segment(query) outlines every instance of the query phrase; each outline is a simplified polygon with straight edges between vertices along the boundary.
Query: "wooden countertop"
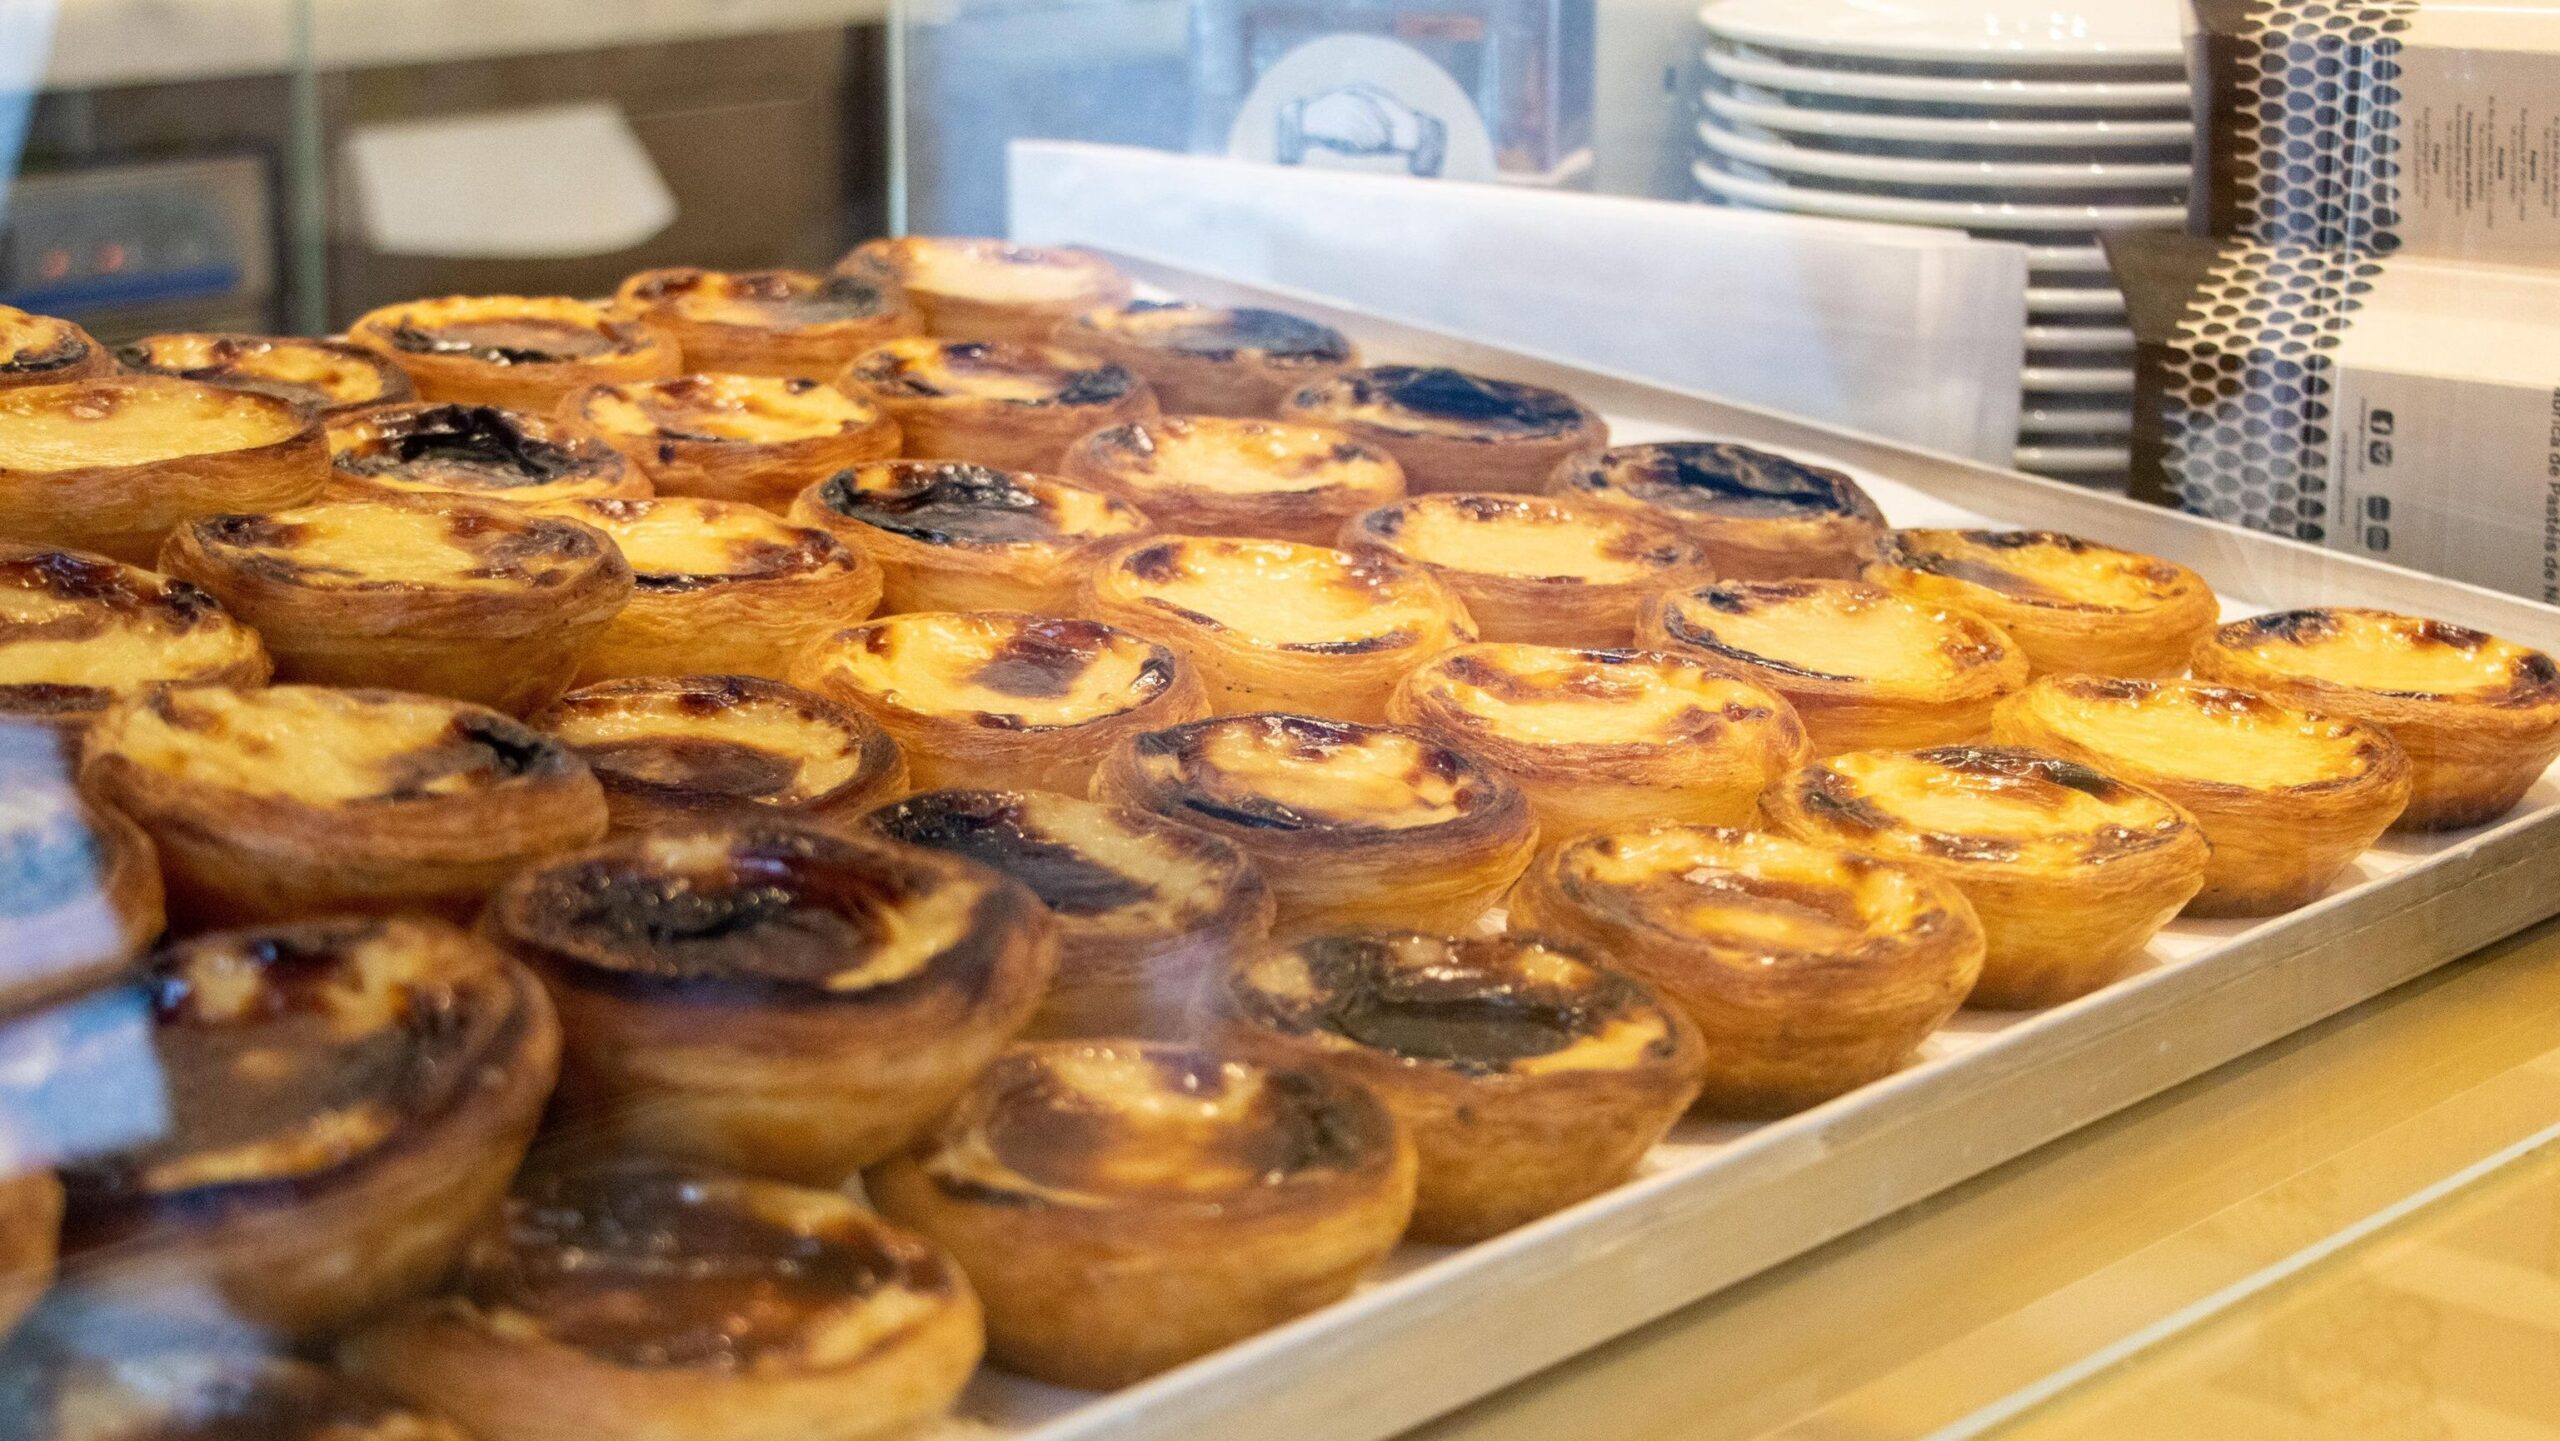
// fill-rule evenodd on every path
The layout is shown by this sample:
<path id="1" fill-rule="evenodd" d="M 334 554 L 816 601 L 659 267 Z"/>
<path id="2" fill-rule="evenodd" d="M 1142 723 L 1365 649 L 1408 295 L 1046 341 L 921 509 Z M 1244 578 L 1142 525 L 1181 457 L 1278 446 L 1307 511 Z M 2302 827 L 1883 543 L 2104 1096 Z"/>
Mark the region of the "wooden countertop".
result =
<path id="1" fill-rule="evenodd" d="M 2343 1233 L 2560 1123 L 2560 921 L 2456 963 L 1411 1434 L 1410 1441 L 1876 1440 L 1924 1436 L 2351 1436 L 2560 1435 L 2560 1225 L 2534 1219 L 2560 1216 L 2560 1147 L 2522 1155 L 2372 1239 L 2341 1246 Z M 2097 1369 L 2087 1359 L 2149 1332 L 2164 1342 Z M 2515 1365 L 2541 1357 L 2538 1385 L 2513 1385 Z M 2054 1394 L 2033 1408 L 2014 1399 L 2040 1383 Z M 2502 1364 L 2452 1365 L 2485 1350 Z"/>

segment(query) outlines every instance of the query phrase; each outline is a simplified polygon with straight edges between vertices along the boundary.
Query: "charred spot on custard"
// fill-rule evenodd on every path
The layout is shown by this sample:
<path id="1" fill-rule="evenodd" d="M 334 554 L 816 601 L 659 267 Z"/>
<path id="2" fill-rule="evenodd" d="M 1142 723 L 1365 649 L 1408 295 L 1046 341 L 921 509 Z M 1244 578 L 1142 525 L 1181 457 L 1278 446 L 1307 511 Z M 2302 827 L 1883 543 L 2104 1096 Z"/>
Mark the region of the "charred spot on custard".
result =
<path id="1" fill-rule="evenodd" d="M 383 423 L 378 437 L 336 457 L 335 467 L 353 474 L 373 475 L 422 466 L 470 471 L 505 487 L 544 485 L 576 473 L 602 468 L 604 462 L 528 432 L 514 413 L 485 405 L 437 405 Z"/>
<path id="2" fill-rule="evenodd" d="M 1188 569 L 1183 563 L 1182 548 L 1179 542 L 1159 542 L 1141 548 L 1125 556 L 1120 563 L 1122 568 L 1139 580 L 1151 585 L 1165 585 L 1173 583 L 1188 574 Z"/>
<path id="3" fill-rule="evenodd" d="M 1043 618 L 1013 629 L 986 660 L 971 673 L 969 680 L 992 691 L 1029 699 L 1054 699 L 1074 692 L 1081 677 L 1111 649 L 1120 636 L 1098 622 L 1060 618 Z M 1140 668 L 1139 688 L 1155 690 L 1171 679 L 1170 669 L 1159 658 Z"/>
<path id="4" fill-rule="evenodd" d="M 908 798 L 871 815 L 869 824 L 893 840 L 971 859 L 1023 882 L 1050 910 L 1068 918 L 1091 918 L 1153 901 L 1158 893 L 1155 884 L 1092 859 L 1068 838 L 1061 839 L 1033 826 L 1022 796 L 1001 792 L 942 791 Z"/>
<path id="5" fill-rule="evenodd" d="M 597 329 L 542 315 L 494 315 L 485 319 L 463 319 L 422 326 L 404 316 L 386 331 L 390 344 L 403 352 L 469 359 L 500 366 L 551 364 L 590 359 L 617 349 L 615 338 Z"/>
<path id="6" fill-rule="evenodd" d="M 49 343 L 33 347 L 21 347 L 0 358 L 0 374 L 30 374 L 67 369 L 85 360 L 91 352 L 91 347 L 77 332 L 64 324 Z"/>
<path id="7" fill-rule="evenodd" d="M 1870 517 L 1874 506 L 1851 478 L 1841 472 L 1745 445 L 1720 442 L 1673 442 L 1618 451 L 1597 463 L 1594 483 L 1602 488 L 1611 485 L 1668 508 L 1719 515 L 1770 518 L 1822 515 Z"/>
<path id="8" fill-rule="evenodd" d="M 2082 763 L 2014 747 L 1960 745 L 1934 748 L 1916 752 L 1917 758 L 1957 773 L 1990 778 L 2045 782 L 2112 805 L 2134 794 L 2129 786 Z"/>
<path id="9" fill-rule="evenodd" d="M 899 462 L 898 486 L 870 490 L 859 485 L 856 470 L 839 471 L 820 486 L 819 500 L 837 514 L 932 546 L 1039 543 L 1060 536 L 1046 499 L 1023 485 L 1011 473 L 967 462 Z"/>
<path id="10" fill-rule="evenodd" d="M 1258 1016 L 1295 1032 L 1322 1029 L 1367 1047 L 1477 1075 L 1501 1073 L 1517 1062 L 1562 1051 L 1597 1034 L 1635 1001 L 1634 987 L 1616 977 L 1594 972 L 1580 985 L 1540 984 L 1487 965 L 1478 957 L 1497 955 L 1514 942 L 1467 940 L 1448 945 L 1445 962 L 1417 967 L 1396 965 L 1396 942 L 1382 935 L 1324 937 L 1296 948 L 1313 979 L 1313 993 L 1303 1003 L 1250 991 L 1249 1003 Z"/>
<path id="11" fill-rule="evenodd" d="M 1893 816 L 1867 796 L 1849 778 L 1828 767 L 1817 766 L 1805 772 L 1798 784 L 1798 799 L 1808 812 L 1842 828 L 1867 833 L 1881 833 L 1894 829 L 1897 823 Z"/>
<path id="12" fill-rule="evenodd" d="M 0 559 L 0 588 L 39 592 L 66 603 L 102 608 L 120 615 L 151 615 L 188 630 L 225 613 L 216 598 L 189 582 L 168 578 L 154 586 L 136 578 L 141 574 L 111 560 L 68 551 L 52 550 Z"/>
<path id="13" fill-rule="evenodd" d="M 1348 394 L 1356 404 L 1389 406 L 1421 417 L 1469 423 L 1485 431 L 1529 435 L 1561 434 L 1583 424 L 1584 411 L 1570 397 L 1546 388 L 1489 378 L 1445 367 L 1382 366 L 1345 378 Z"/>
<path id="14" fill-rule="evenodd" d="M 1213 309 L 1186 302 L 1138 301 L 1123 306 L 1123 314 L 1179 317 L 1175 324 L 1130 329 L 1149 345 L 1206 361 L 1232 361 L 1248 353 L 1274 361 L 1313 364 L 1348 362 L 1352 353 L 1348 339 L 1335 329 L 1293 314 L 1259 308 Z"/>

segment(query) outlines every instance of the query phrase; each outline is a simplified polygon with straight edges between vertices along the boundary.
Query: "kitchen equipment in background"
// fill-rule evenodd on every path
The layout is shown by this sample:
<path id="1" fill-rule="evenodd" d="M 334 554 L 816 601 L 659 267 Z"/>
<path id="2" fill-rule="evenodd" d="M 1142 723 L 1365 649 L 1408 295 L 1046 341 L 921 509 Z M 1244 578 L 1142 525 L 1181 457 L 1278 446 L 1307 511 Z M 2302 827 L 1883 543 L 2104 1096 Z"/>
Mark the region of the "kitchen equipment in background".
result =
<path id="1" fill-rule="evenodd" d="M 259 155 L 116 163 L 27 173 L 15 181 L 5 230 L 0 230 L 0 302 L 39 313 L 71 316 L 109 343 L 166 330 L 271 330 L 277 327 L 277 239 L 269 164 Z"/>
<path id="2" fill-rule="evenodd" d="M 2134 338 L 2097 239 L 2102 231 L 2178 228 L 2185 223 L 2195 129 L 2177 3 L 2160 0 L 1715 0 L 1699 11 L 1704 79 L 1692 175 L 1704 199 L 1747 208 L 1950 228 L 2027 245 L 2031 253 L 2017 466 L 2058 478 L 2122 489 L 2129 468 Z"/>
<path id="3" fill-rule="evenodd" d="M 1235 158 L 1450 178 L 1548 185 L 1587 184 L 1592 166 L 1596 0 L 1192 0 L 1192 62 L 1196 93 L 1191 150 Z"/>

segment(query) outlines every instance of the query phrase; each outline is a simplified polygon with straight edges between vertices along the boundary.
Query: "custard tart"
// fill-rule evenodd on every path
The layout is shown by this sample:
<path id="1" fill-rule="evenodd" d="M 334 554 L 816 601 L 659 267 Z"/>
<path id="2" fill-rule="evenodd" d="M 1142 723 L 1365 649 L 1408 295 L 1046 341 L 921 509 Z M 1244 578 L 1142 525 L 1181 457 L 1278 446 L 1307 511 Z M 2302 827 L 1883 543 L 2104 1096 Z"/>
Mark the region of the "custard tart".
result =
<path id="1" fill-rule="evenodd" d="M 1695 586 L 1712 577 L 1700 548 L 1671 532 L 1613 514 L 1579 509 L 1554 499 L 1532 496 L 1445 493 L 1421 496 L 1368 511 L 1345 524 L 1338 543 L 1349 549 L 1374 545 L 1427 569 L 1464 602 L 1484 640 L 1542 645 L 1601 647 L 1627 645 L 1644 603 L 1665 588 Z"/>
<path id="2" fill-rule="evenodd" d="M 822 276 L 793 270 L 718 271 L 691 267 L 648 269 L 628 277 L 617 289 L 615 304 L 620 313 L 647 323 L 678 344 L 687 371 L 822 379 L 838 371 L 853 355 L 883 341 L 922 332 L 922 320 L 897 285 L 853 272 Z"/>
<path id="3" fill-rule="evenodd" d="M 2200 679 L 2240 687 L 2326 715 L 2362 720 L 2389 733 L 2412 762 L 2412 792 L 2397 824 L 2409 830 L 2446 830 L 2486 824 L 2511 811 L 2560 754 L 2560 665 L 2543 652 L 2464 627 L 2370 609 L 2334 608 L 2280 612 L 2236 622 L 2212 633 L 2193 655 L 2194 674 Z"/>
<path id="4" fill-rule="evenodd" d="M 1893 1073 L 1964 1003 L 1982 970 L 1987 942 L 1972 908 L 1955 885 L 1913 868 L 1845 850 L 1719 826 L 1630 825 L 1585 835 L 1542 854 L 1509 898 L 1510 925 L 1579 943 L 1657 988 L 1704 1036 L 1703 1106 L 1722 1115 L 1785 1115 Z"/>
<path id="5" fill-rule="evenodd" d="M 1575 458 L 1558 468 L 1549 487 L 1556 494 L 1587 505 L 1637 517 L 1674 529 L 1699 544 L 1719 577 L 1744 580 L 1856 577 L 1885 531 L 1884 516 L 1873 500 L 1845 473 L 1735 443 L 1692 441 L 1626 446 Z"/>
<path id="6" fill-rule="evenodd" d="M 1395 1246 L 1413 1211 L 1416 1163 L 1413 1144 L 1373 1094 L 1322 1066 L 1267 1066 L 1161 1043 L 1056 1041 L 1021 1047 L 999 1059 L 915 1148 L 868 1173 L 865 1187 L 883 1214 L 932 1238 L 974 1279 L 985 1305 L 990 1356 L 1000 1365 L 1043 1382 L 1094 1390 L 1126 1385 L 1340 1299 Z"/>
<path id="7" fill-rule="evenodd" d="M 845 467 L 900 455 L 900 430 L 877 403 L 807 378 L 699 372 L 668 379 L 590 388 L 571 399 L 568 414 L 626 455 L 659 493 L 740 502 L 782 512 L 801 491 Z"/>
<path id="8" fill-rule="evenodd" d="M 72 740 L 115 698 L 157 686 L 204 683 L 256 686 L 269 679 L 272 664 L 259 637 L 195 585 L 94 555 L 0 541 L 0 718 L 45 723 Z"/>
<path id="9" fill-rule="evenodd" d="M 1253 859 L 1275 894 L 1277 931 L 1288 936 L 1384 924 L 1460 934 L 1472 926 L 1524 870 L 1539 838 L 1534 816 L 1516 783 L 1471 755 L 1412 730 L 1268 713 L 1215 718 L 1144 735 L 1115 751 L 1095 775 L 1094 799 L 1139 809 L 1224 837 Z"/>
<path id="10" fill-rule="evenodd" d="M 1061 468 L 1068 479 L 1135 504 L 1162 528 L 1179 533 L 1255 537 L 1330 545 L 1346 521 L 1365 510 L 1400 499 L 1406 493 L 1401 468 L 1384 452 L 1322 427 L 1212 415 L 1172 415 L 1112 426 L 1091 433 L 1068 450 Z"/>
<path id="11" fill-rule="evenodd" d="M 386 495 L 455 494 L 518 504 L 593 498 L 646 498 L 654 492 L 646 476 L 610 445 L 583 429 L 557 419 L 487 406 L 416 403 L 377 407 L 332 418 L 328 428 L 331 471 L 325 493 L 329 499 L 369 499 Z"/>
<path id="12" fill-rule="evenodd" d="M 131 564 L 150 565 L 170 531 L 193 518 L 224 512 L 266 510 L 298 505 L 316 496 L 326 477 L 326 445 L 320 421 L 309 412 L 276 398 L 164 377 L 118 377 L 0 389 L 0 538 L 93 551 Z"/>
<path id="13" fill-rule="evenodd" d="M 1119 365 L 1147 380 L 1164 406 L 1184 414 L 1227 417 L 1271 417 L 1293 391 L 1360 362 L 1354 346 L 1340 331 L 1296 315 L 1260 308 L 1221 308 L 1180 301 L 1137 300 L 1088 310 L 1067 321 L 1054 335 L 1057 343 Z"/>
<path id="14" fill-rule="evenodd" d="M 1405 678 L 1389 701 L 1388 718 L 1478 757 L 1504 772 L 1524 792 L 1545 837 L 1558 841 L 1591 829 L 1647 818 L 1745 826 L 1754 819 L 1763 787 L 1803 763 L 1810 754 L 1805 730 L 1785 701 L 1752 682 L 1722 676 L 1692 661 L 1660 653 L 1485 643 L 1446 651 Z"/>
<path id="15" fill-rule="evenodd" d="M 1913 601 L 1858 581 L 1813 580 L 1724 582 L 1685 592 L 1669 592 L 1649 602 L 1638 623 L 1638 643 L 1694 657 L 1714 670 L 1750 680 L 1786 698 L 1801 718 L 1819 755 L 1867 749 L 1904 749 L 1979 740 L 1989 733 L 1994 706 L 2028 682 L 2028 658 L 1999 628 L 1965 611 Z"/>
<path id="16" fill-rule="evenodd" d="M 122 976 L 157 939 L 165 923 L 163 882 L 152 842 L 130 818 L 81 796 L 48 734 L 31 727 L 0 723 L 0 934 L 0 1018 L 17 1015 L 100 988 Z"/>
<path id="17" fill-rule="evenodd" d="M 1694 1027 L 1650 989 L 1558 943 L 1523 935 L 1456 939 L 1407 931 L 1365 931 L 1320 937 L 1252 954 L 1223 975 L 1214 1002 L 1227 1052 L 1274 1067 L 1327 1067 L 1368 1087 L 1404 1126 L 1418 1152 L 1418 1184 L 1411 1239 L 1458 1245 L 1485 1239 L 1622 1183 L 1696 1098 L 1710 1058 Z"/>
<path id="18" fill-rule="evenodd" d="M 1607 446 L 1608 427 L 1601 417 L 1563 392 L 1439 367 L 1382 366 L 1345 372 L 1300 388 L 1280 404 L 1281 419 L 1332 427 L 1386 451 L 1401 464 L 1412 492 L 1538 492 L 1566 459 Z"/>
<path id="19" fill-rule="evenodd" d="M 389 358 L 407 374 L 421 399 L 436 402 L 489 405 L 541 413 L 554 412 L 570 395 L 588 387 L 674 376 L 683 368 L 676 342 L 645 323 L 618 319 L 604 306 L 567 297 L 491 295 L 420 299 L 378 308 L 358 318 L 346 331 L 349 342 Z"/>
<path id="20" fill-rule="evenodd" d="M 745 676 L 714 674 L 623 678 L 573 690 L 530 721 L 581 756 L 601 784 L 614 832 L 643 831 L 696 823 L 770 821 L 840 830 L 862 812 L 909 789 L 906 764 L 895 742 L 859 712 L 779 682 Z"/>
<path id="21" fill-rule="evenodd" d="M 1955 885 L 1972 905 L 1986 935 L 1987 953 L 1970 1003 L 1991 1009 L 2033 1009 L 2078 998 L 2124 975 L 2153 935 L 2202 890 L 2210 846 L 2195 819 L 2168 799 L 2073 760 L 2017 747 L 1954 746 L 1912 751 L 1864 751 L 1816 762 L 1769 789 L 1763 811 L 1774 828 L 1804 841 L 1852 850 L 1910 866 Z"/>
<path id="22" fill-rule="evenodd" d="M 1055 924 L 1029 891 L 992 871 L 950 855 L 760 823 L 630 836 L 520 872 L 490 903 L 483 928 L 542 975 L 559 1005 L 566 1037 L 563 1112 L 589 1134 L 609 1144 L 813 1184 L 833 1185 L 917 1136 L 1032 1017 L 1057 963 Z"/>
<path id="23" fill-rule="evenodd" d="M 2000 706 L 1993 739 L 2079 761 L 2161 794 L 2193 815 L 2211 846 L 2203 888 L 2186 908 L 2189 915 L 2223 917 L 2276 915 L 2314 900 L 2391 825 L 2409 801 L 2412 769 L 2406 755 L 2382 729 L 2362 721 L 2320 714 L 2252 692 L 2185 680 L 2150 681 L 2088 676 L 2048 676 Z"/>
<path id="24" fill-rule="evenodd" d="M 940 338 L 1028 343 L 1044 342 L 1061 323 L 1087 310 L 1120 302 L 1130 294 L 1130 282 L 1105 259 L 1078 250 L 1020 245 L 987 238 L 908 236 L 867 241 L 838 262 L 837 274 L 885 278 L 901 290 L 923 317 L 927 331 Z"/>
<path id="25" fill-rule="evenodd" d="M 1042 471 L 1053 469 L 1071 444 L 1091 430 L 1156 415 L 1157 403 L 1147 384 L 1124 369 L 1055 346 L 914 337 L 885 343 L 855 357 L 835 378 L 840 388 L 873 399 L 898 424 L 906 457 L 966 461 L 997 468 Z"/>
<path id="26" fill-rule="evenodd" d="M 49 1288 L 55 1277 L 63 1201 L 61 1186 L 51 1172 L 42 1170 L 0 1177 L 0 1341 L 4 1341 Z"/>
<path id="27" fill-rule="evenodd" d="M 446 1419 L 408 1408 L 371 1387 L 307 1362 L 231 1349 L 180 1350 L 94 1356 L 33 1344 L 14 1357 L 0 1358 L 0 1408 L 23 1396 L 25 1429 L 10 1433 L 19 1441 L 475 1441 Z"/>
<path id="28" fill-rule="evenodd" d="M 1191 1031 L 1206 979 L 1266 939 L 1275 912 L 1269 889 L 1240 847 L 1205 832 L 1135 810 L 1039 791 L 941 790 L 921 793 L 876 809 L 861 824 L 887 840 L 958 854 L 1002 872 L 1030 888 L 1055 917 L 1060 938 L 1060 968 L 1026 1037 L 1183 1037 Z"/>
<path id="29" fill-rule="evenodd" d="M 159 568 L 210 592 L 262 636 L 282 680 L 341 686 L 395 688 L 452 696 L 521 715 L 561 695 L 634 592 L 633 568 L 602 531 L 564 518 L 452 494 L 321 503 L 263 514 L 221 514 L 188 523 L 164 547 Z"/>
<path id="30" fill-rule="evenodd" d="M 85 1301 L 117 1312 L 212 1311 L 285 1338 L 320 1337 L 437 1283 L 499 1201 L 528 1145 L 557 1073 L 559 1031 L 548 1002 L 533 978 L 463 930 L 422 917 L 329 920 L 200 935 L 154 956 L 148 985 L 153 1050 L 166 1085 L 168 1125 L 154 1140 L 66 1168 L 65 1283 Z"/>
<path id="31" fill-rule="evenodd" d="M 793 502 L 788 514 L 793 523 L 821 528 L 870 555 L 883 569 L 887 612 L 1015 609 L 1047 614 L 1068 614 L 1096 557 L 1112 543 L 1152 529 L 1147 515 L 1122 501 L 1041 475 L 953 462 L 885 461 L 852 468 L 813 486 Z"/>
<path id="32" fill-rule="evenodd" d="M 966 784 L 1083 793 L 1103 755 L 1128 736 L 1203 717 L 1208 711 L 1198 676 L 1164 645 L 1099 622 L 1018 612 L 913 612 L 838 632 L 808 649 L 792 673 L 795 684 L 863 712 L 889 733 L 906 756 L 911 783 L 921 790 Z"/>
<path id="33" fill-rule="evenodd" d="M 1476 639 L 1474 623 L 1460 600 L 1422 569 L 1379 551 L 1350 552 L 1290 542 L 1214 537 L 1172 536 L 1127 543 L 1104 558 L 1089 580 L 1085 609 L 1103 620 L 1167 640 L 1195 666 L 1206 685 L 1210 708 L 1222 714 L 1285 710 L 1359 721 L 1382 720 L 1388 695 L 1401 678 L 1432 655 Z"/>
<path id="34" fill-rule="evenodd" d="M 456 1417 L 480 1441 L 553 1441 L 589 1435 L 632 1441 L 856 1441 L 909 1435 L 944 1417 L 977 1364 L 985 1342 L 979 1305 L 960 1269 L 926 1242 L 883 1223 L 840 1194 L 628 1157 L 576 1166 L 536 1167 L 469 1252 L 452 1295 L 403 1306 L 342 1348 L 350 1368 L 413 1403 Z"/>
<path id="35" fill-rule="evenodd" d="M 1965 611 L 2001 629 L 2027 657 L 2033 672 L 2151 678 L 2178 674 L 2219 618 L 2219 601 L 2200 576 L 2181 565 L 2070 535 L 2047 531 L 1928 530 L 1890 531 L 1864 573 L 1865 579 L 1925 607 Z"/>
<path id="36" fill-rule="evenodd" d="M 415 390 L 400 367 L 375 352 L 339 341 L 217 332 L 177 332 L 149 336 L 119 348 L 116 357 L 129 372 L 156 374 L 275 397 L 327 416 L 369 406 L 413 401 Z"/>
<path id="37" fill-rule="evenodd" d="M 106 350 L 80 326 L 68 320 L 31 313 L 0 304 L 0 389 L 18 386 L 60 383 L 111 373 L 117 366 Z"/>
<path id="38" fill-rule="evenodd" d="M 881 570 L 869 557 L 820 529 L 792 524 L 754 505 L 675 496 L 646 499 L 599 499 L 545 504 L 538 513 L 588 526 L 608 536 L 634 574 L 630 601 L 613 615 L 578 666 L 577 685 L 623 676 L 729 673 L 783 678 L 800 652 L 835 627 L 871 615 L 882 595 Z"/>
<path id="39" fill-rule="evenodd" d="M 82 782 L 143 826 L 158 848 L 173 911 L 198 923 L 249 922 L 335 912 L 435 911 L 467 918 L 498 882 L 533 858 L 592 842 L 606 832 L 602 792 L 582 762 L 560 744 L 494 711 L 433 696 L 292 686 L 257 689 L 199 686 L 134 696 L 110 708 L 90 731 Z"/>

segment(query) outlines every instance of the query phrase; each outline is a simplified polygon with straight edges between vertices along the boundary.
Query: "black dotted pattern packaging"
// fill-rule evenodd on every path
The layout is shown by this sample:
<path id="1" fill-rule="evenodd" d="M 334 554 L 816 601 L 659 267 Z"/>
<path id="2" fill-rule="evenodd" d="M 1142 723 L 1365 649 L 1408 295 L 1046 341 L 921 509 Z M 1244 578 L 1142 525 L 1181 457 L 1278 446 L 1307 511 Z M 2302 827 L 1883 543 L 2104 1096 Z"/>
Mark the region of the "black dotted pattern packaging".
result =
<path id="1" fill-rule="evenodd" d="M 2224 520 L 2550 602 L 2560 602 L 2560 272 L 2301 246 L 2127 234 L 2107 240 L 2138 344 L 2133 456 L 2135 495 Z"/>
<path id="2" fill-rule="evenodd" d="M 2549 0 L 2197 0 L 2196 52 L 2204 121 L 2196 217 L 2204 233 L 2266 244 L 2560 268 L 2560 7 Z"/>

